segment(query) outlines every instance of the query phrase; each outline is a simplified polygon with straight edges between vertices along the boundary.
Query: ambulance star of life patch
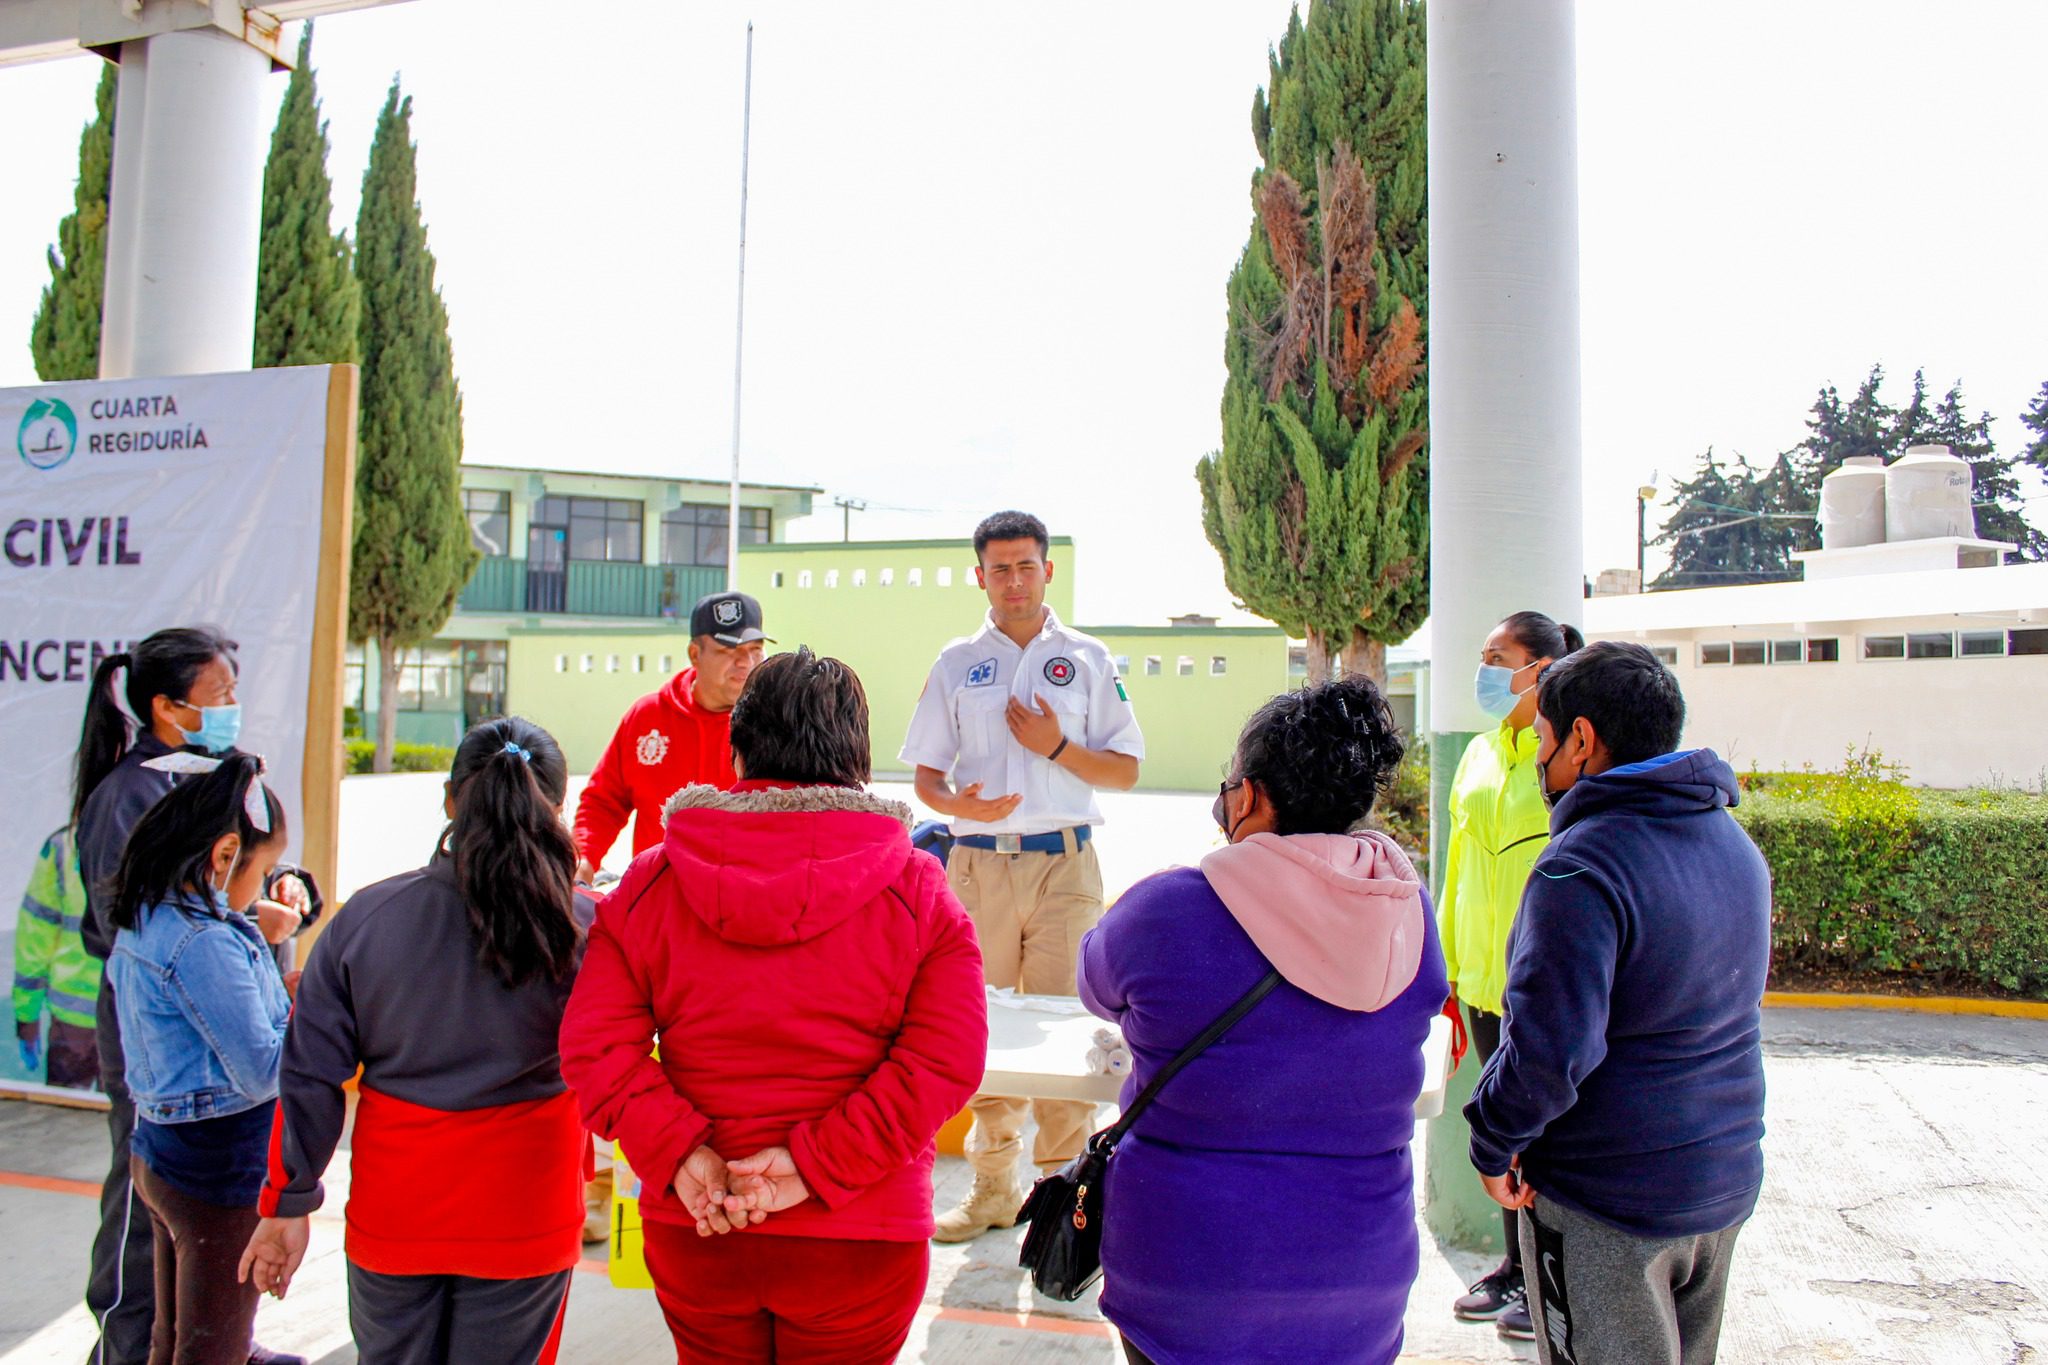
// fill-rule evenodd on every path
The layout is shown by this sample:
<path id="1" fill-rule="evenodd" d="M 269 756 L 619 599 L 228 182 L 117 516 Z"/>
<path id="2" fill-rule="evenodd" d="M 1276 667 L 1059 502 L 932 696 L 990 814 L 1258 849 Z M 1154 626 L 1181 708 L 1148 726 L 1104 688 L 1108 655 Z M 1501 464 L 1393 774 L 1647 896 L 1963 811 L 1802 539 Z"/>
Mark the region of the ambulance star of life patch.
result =
<path id="1" fill-rule="evenodd" d="M 991 658 L 975 664 L 966 675 L 965 686 L 972 688 L 990 685 L 994 683 L 996 677 L 997 663 L 995 659 Z"/>
<path id="2" fill-rule="evenodd" d="M 1072 660 L 1064 656 L 1058 656 L 1048 661 L 1044 666 L 1043 673 L 1045 678 L 1054 685 L 1063 687 L 1071 684 L 1077 671 Z"/>

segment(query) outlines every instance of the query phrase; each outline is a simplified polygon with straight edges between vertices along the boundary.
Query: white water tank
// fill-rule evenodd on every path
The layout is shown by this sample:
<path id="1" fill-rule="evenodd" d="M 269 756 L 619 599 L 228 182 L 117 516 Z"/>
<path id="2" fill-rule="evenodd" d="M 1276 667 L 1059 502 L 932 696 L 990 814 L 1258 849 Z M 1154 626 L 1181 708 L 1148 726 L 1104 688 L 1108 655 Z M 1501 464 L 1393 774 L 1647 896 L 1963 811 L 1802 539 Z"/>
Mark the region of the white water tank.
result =
<path id="1" fill-rule="evenodd" d="M 1973 485 L 1971 467 L 1942 444 L 1909 447 L 1901 458 L 1885 469 L 1885 540 L 1893 542 L 1942 537 L 1974 537 L 1976 533 L 1972 503 Z"/>
<path id="2" fill-rule="evenodd" d="M 1835 550 L 1883 543 L 1886 538 L 1886 475 L 1884 459 L 1877 456 L 1850 457 L 1823 478 L 1818 519 L 1823 550 Z"/>

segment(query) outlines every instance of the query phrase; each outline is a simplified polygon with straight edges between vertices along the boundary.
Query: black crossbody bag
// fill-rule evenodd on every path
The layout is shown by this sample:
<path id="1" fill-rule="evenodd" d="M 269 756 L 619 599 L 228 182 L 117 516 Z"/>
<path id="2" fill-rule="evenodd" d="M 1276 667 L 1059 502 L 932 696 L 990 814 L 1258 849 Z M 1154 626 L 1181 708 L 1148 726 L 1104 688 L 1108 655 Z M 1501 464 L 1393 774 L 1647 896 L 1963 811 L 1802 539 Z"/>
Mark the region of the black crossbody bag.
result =
<path id="1" fill-rule="evenodd" d="M 1066 1301 L 1076 1300 L 1102 1273 L 1100 1250 L 1102 1234 L 1103 1186 L 1108 1162 L 1136 1120 L 1153 1101 L 1161 1088 L 1192 1060 L 1216 1042 L 1281 982 L 1280 972 L 1272 970 L 1174 1057 L 1147 1085 L 1115 1124 L 1092 1135 L 1080 1155 L 1059 1170 L 1036 1181 L 1018 1215 L 1028 1226 L 1018 1264 L 1030 1270 L 1035 1287 L 1042 1295 Z"/>

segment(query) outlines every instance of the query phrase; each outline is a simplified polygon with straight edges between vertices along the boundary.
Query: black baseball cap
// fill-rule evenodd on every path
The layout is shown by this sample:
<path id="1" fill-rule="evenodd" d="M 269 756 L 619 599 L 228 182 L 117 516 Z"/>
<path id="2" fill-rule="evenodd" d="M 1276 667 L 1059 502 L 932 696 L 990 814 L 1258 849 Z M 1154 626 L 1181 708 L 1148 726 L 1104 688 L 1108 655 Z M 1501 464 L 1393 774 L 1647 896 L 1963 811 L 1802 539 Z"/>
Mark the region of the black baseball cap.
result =
<path id="1" fill-rule="evenodd" d="M 761 628 L 763 619 L 761 606 L 753 596 L 734 591 L 725 591 L 707 595 L 697 601 L 691 612 L 690 631 L 692 636 L 708 636 L 729 647 L 755 641 L 772 641 Z"/>

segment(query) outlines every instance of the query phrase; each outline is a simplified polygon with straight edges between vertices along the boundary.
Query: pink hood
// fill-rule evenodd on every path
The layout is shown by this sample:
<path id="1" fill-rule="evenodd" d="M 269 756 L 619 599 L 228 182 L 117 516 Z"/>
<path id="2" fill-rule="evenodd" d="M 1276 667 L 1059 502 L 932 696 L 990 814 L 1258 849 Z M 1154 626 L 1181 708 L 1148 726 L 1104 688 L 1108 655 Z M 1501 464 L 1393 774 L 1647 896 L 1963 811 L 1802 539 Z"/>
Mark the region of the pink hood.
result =
<path id="1" fill-rule="evenodd" d="M 1420 881 L 1405 853 L 1384 833 L 1368 831 L 1357 834 L 1255 835 L 1204 856 L 1200 866 L 1206 880 L 1265 957 L 1292 985 L 1341 1008 L 1370 1012 L 1386 1006 L 1414 982 L 1426 936 Z"/>

